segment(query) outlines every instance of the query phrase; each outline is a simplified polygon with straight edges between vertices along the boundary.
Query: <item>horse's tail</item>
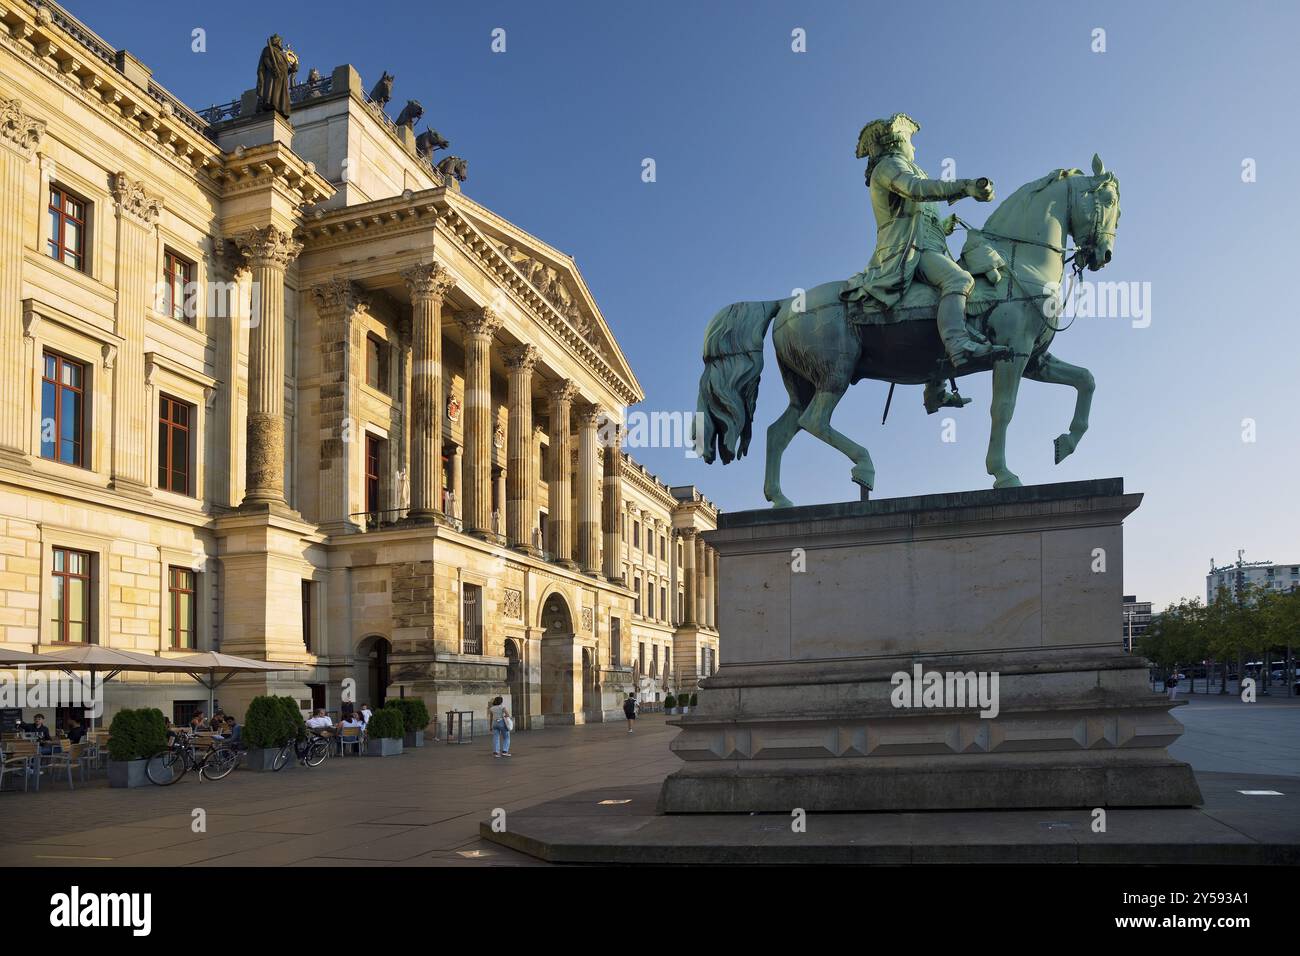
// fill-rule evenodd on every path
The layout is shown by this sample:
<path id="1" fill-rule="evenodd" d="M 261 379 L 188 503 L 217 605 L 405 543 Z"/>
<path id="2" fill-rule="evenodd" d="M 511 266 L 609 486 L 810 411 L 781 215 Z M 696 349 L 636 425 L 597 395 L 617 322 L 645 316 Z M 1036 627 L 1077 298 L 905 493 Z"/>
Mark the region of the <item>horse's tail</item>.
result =
<path id="1" fill-rule="evenodd" d="M 724 464 L 745 455 L 750 441 L 760 378 L 763 366 L 763 352 L 766 333 L 781 305 L 780 301 L 737 302 L 724 308 L 715 315 L 706 329 L 703 352 L 705 367 L 700 379 L 694 440 L 697 453 L 709 464 L 719 456 Z"/>

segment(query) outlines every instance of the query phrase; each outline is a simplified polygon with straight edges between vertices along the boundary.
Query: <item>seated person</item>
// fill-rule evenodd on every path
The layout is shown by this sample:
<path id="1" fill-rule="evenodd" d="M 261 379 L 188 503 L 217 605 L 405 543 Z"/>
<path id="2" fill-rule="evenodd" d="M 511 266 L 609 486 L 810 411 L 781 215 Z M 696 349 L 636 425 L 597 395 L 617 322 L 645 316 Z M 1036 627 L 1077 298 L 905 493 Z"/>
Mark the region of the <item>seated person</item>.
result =
<path id="1" fill-rule="evenodd" d="M 70 743 L 76 744 L 82 742 L 86 732 L 84 727 L 79 719 L 75 717 L 70 717 L 68 722 L 69 726 L 67 732 L 67 736 Z"/>
<path id="2" fill-rule="evenodd" d="M 229 715 L 225 717 L 225 736 L 233 743 L 237 743 L 241 741 L 242 726 L 238 725 L 234 717 Z"/>
<path id="3" fill-rule="evenodd" d="M 308 728 L 318 731 L 332 728 L 333 724 L 331 720 L 326 714 L 324 708 L 317 708 L 312 717 L 307 719 L 306 724 Z"/>
<path id="4" fill-rule="evenodd" d="M 191 717 L 189 724 L 189 729 L 191 733 L 197 733 L 206 729 L 206 719 L 203 711 L 199 710 Z"/>
<path id="5" fill-rule="evenodd" d="M 33 737 L 37 743 L 40 754 L 49 754 L 53 752 L 53 748 L 51 744 L 52 737 L 49 727 L 45 725 L 45 714 L 37 713 L 34 717 L 32 724 L 18 723 L 19 729 Z"/>
<path id="6" fill-rule="evenodd" d="M 355 712 L 345 714 L 345 716 L 340 725 L 342 728 L 355 729 L 364 729 L 365 724 Z"/>

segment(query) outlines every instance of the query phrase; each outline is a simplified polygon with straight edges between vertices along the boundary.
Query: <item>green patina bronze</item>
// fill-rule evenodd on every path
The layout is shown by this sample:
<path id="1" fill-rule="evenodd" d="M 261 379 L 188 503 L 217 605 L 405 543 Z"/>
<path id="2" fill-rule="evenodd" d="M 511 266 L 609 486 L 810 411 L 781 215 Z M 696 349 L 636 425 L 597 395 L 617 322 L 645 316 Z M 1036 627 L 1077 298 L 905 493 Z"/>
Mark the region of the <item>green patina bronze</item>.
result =
<path id="1" fill-rule="evenodd" d="M 953 261 L 943 238 L 952 231 L 956 217 L 939 218 L 932 201 L 994 198 L 989 180 L 931 181 L 915 163 L 910 139 L 919 126 L 903 113 L 863 128 L 857 155 L 871 157 L 866 176 L 877 224 L 877 247 L 866 269 L 849 280 L 827 283 L 783 300 L 733 303 L 716 314 L 706 331 L 698 402 L 703 431 L 695 439 L 706 462 L 744 457 L 751 437 L 766 334 L 769 326 L 790 406 L 768 429 L 764 496 L 778 508 L 792 505 L 780 489 L 780 460 L 793 437 L 803 429 L 844 453 L 853 463 L 851 477 L 866 493 L 875 485 L 875 472 L 869 452 L 830 425 L 831 414 L 850 385 L 869 377 L 894 384 L 923 384 L 928 412 L 970 401 L 945 389 L 944 382 L 978 372 L 993 370 L 992 426 L 985 466 L 997 489 L 1021 485 L 1006 463 L 1005 438 L 1022 378 L 1074 387 L 1078 396 L 1069 430 L 1054 440 L 1056 463 L 1073 452 L 1086 429 L 1094 385 L 1091 373 L 1049 354 L 1057 327 L 1055 315 L 1066 264 L 1095 271 L 1110 261 L 1120 212 L 1118 179 L 1094 155 L 1090 177 L 1077 169 L 1058 169 L 1020 188 L 996 208 L 981 229 L 970 228 L 960 259 Z"/>

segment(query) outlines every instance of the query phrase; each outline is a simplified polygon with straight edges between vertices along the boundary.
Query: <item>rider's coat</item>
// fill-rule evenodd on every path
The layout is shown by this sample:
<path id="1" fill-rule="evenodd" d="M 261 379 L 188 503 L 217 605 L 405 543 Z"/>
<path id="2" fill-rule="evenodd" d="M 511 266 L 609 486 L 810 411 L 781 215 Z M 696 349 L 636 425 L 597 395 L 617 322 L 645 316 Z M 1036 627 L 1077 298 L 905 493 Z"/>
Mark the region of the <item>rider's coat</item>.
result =
<path id="1" fill-rule="evenodd" d="M 945 240 L 944 231 L 932 202 L 965 194 L 962 183 L 929 179 L 921 168 L 901 155 L 891 154 L 880 158 L 871 175 L 869 186 L 872 209 L 877 225 L 877 235 L 875 251 L 866 269 L 851 278 L 843 298 L 851 302 L 870 295 L 888 308 L 896 305 L 912 281 L 924 252 L 935 252 L 953 262 Z"/>

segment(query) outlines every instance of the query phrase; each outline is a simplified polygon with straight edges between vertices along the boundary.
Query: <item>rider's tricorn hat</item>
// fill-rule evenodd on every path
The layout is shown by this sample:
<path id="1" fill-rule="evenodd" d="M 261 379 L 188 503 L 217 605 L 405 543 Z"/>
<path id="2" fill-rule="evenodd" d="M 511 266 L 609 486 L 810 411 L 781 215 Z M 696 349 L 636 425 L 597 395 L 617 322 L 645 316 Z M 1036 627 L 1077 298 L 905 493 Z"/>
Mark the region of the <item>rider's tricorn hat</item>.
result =
<path id="1" fill-rule="evenodd" d="M 874 159 L 891 148 L 899 138 L 909 139 L 920 127 L 918 123 L 905 113 L 895 113 L 890 118 L 874 120 L 863 127 L 859 135 L 856 153 L 857 158 L 867 157 Z"/>

